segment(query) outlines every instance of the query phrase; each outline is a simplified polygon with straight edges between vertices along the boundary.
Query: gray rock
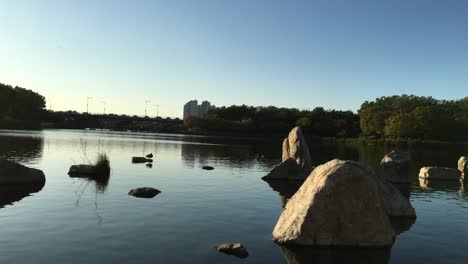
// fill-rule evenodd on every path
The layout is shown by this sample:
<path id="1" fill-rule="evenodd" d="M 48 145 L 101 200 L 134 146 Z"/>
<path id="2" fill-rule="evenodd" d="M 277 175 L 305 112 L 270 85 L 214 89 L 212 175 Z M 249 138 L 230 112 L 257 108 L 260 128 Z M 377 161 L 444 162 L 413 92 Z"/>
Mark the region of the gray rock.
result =
<path id="1" fill-rule="evenodd" d="M 137 188 L 130 190 L 128 194 L 139 198 L 152 198 L 162 192 L 154 188 L 148 187 L 139 187 L 141 188 Z"/>
<path id="2" fill-rule="evenodd" d="M 386 181 L 384 181 L 377 177 L 377 181 L 380 191 L 381 199 L 386 211 L 389 216 L 394 217 L 403 217 L 416 218 L 416 213 L 414 208 L 411 204 L 409 199 L 403 195 L 401 191 L 396 187 L 392 184 Z"/>
<path id="3" fill-rule="evenodd" d="M 395 234 L 383 203 L 377 177 L 370 167 L 362 163 L 350 161 L 344 161 L 335 159 L 316 168 L 306 180 L 293 197 L 288 202 L 273 231 L 273 240 L 280 244 L 292 244 L 304 246 L 341 246 L 364 247 L 379 247 L 392 245 Z"/>
<path id="4" fill-rule="evenodd" d="M 442 167 L 423 167 L 420 169 L 419 176 L 421 178 L 431 180 L 459 180 L 461 177 L 461 173 L 462 172 L 457 169 Z"/>
<path id="5" fill-rule="evenodd" d="M 42 184 L 46 181 L 44 173 L 40 170 L 27 167 L 20 164 L 16 162 L 4 159 L 0 159 L 0 183 L 38 183 Z"/>
<path id="6" fill-rule="evenodd" d="M 302 180 L 306 178 L 306 176 L 308 176 L 296 162 L 294 159 L 290 158 L 286 159 L 286 160 L 279 164 L 274 167 L 273 168 L 266 176 L 262 177 L 263 180 Z"/>
<path id="7" fill-rule="evenodd" d="M 304 137 L 302 131 L 300 127 L 294 127 L 290 132 L 287 138 L 284 139 L 282 149 L 282 160 L 283 162 L 290 158 L 294 159 L 307 175 L 311 172 L 313 168 L 310 155 L 309 149 Z"/>
<path id="8" fill-rule="evenodd" d="M 464 175 L 468 173 L 468 157 L 466 156 L 462 156 L 458 161 L 458 168 L 462 173 Z"/>
<path id="9" fill-rule="evenodd" d="M 379 176 L 384 178 L 387 181 L 394 183 L 410 183 L 409 175 L 410 157 L 408 153 L 404 152 L 396 151 L 392 151 L 383 158 L 380 164 L 379 172 Z"/>
<path id="10" fill-rule="evenodd" d="M 132 163 L 140 163 L 153 162 L 153 160 L 145 157 L 132 157 Z"/>
<path id="11" fill-rule="evenodd" d="M 261 179 L 268 180 L 304 180 L 309 175 L 313 168 L 311 161 L 310 153 L 307 144 L 299 127 L 295 127 L 289 134 L 287 138 L 284 139 L 282 147 L 282 162 L 276 166 L 265 176 Z"/>
<path id="12" fill-rule="evenodd" d="M 231 244 L 222 244 L 215 247 L 215 249 L 219 252 L 225 253 L 226 254 L 235 256 L 239 258 L 247 258 L 249 254 L 245 247 L 242 244 L 238 243 L 235 243 Z"/>
<path id="13" fill-rule="evenodd" d="M 79 165 L 72 165 L 69 169 L 69 170 L 68 174 L 71 176 L 77 176 L 88 177 L 94 175 L 96 171 L 94 166 L 92 165 L 87 165 L 81 164 Z"/>

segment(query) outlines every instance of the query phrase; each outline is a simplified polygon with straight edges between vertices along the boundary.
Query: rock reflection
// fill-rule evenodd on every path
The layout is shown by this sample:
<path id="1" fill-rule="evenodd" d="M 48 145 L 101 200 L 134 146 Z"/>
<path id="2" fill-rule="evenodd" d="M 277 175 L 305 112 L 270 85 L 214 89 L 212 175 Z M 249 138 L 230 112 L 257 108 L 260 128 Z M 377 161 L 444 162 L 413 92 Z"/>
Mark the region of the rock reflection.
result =
<path id="1" fill-rule="evenodd" d="M 26 197 L 31 195 L 32 193 L 36 193 L 42 190 L 45 183 L 41 184 L 4 184 L 0 185 L 0 208 L 2 208 L 13 203 L 21 200 Z"/>
<path id="2" fill-rule="evenodd" d="M 280 246 L 282 254 L 285 258 L 287 264 L 306 264 L 311 263 L 318 264 L 341 263 L 356 263 L 379 264 L 384 264 L 389 263 L 391 252 L 391 248 L 320 248 L 298 247 L 290 247 Z"/>
<path id="3" fill-rule="evenodd" d="M 87 182 L 88 183 L 92 183 L 95 185 L 96 191 L 96 192 L 103 193 L 106 191 L 109 183 L 110 175 L 103 176 L 94 178 L 89 177 L 85 177 L 74 175 L 69 175 L 71 179 L 72 178 L 77 178 L 82 179 L 82 180 Z"/>
<path id="4" fill-rule="evenodd" d="M 397 236 L 409 230 L 415 224 L 416 220 L 416 218 L 396 217 L 391 217 L 390 220 L 392 226 Z"/>
<path id="5" fill-rule="evenodd" d="M 281 206 L 284 208 L 289 200 L 297 191 L 300 187 L 302 185 L 303 181 L 289 181 L 273 180 L 269 180 L 271 181 L 266 181 L 273 190 L 279 193 L 280 197 Z"/>
<path id="6" fill-rule="evenodd" d="M 430 189 L 440 191 L 459 191 L 464 192 L 464 184 L 463 179 L 456 181 L 433 180 L 423 179 L 424 178 L 419 178 L 419 183 L 420 187 L 426 189 Z"/>

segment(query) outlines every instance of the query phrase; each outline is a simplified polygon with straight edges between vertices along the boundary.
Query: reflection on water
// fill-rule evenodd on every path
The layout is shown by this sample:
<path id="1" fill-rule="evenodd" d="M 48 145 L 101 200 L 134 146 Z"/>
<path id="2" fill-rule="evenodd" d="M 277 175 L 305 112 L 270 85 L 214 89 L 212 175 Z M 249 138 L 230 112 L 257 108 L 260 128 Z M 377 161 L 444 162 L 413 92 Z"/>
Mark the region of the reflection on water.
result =
<path id="1" fill-rule="evenodd" d="M 0 208 L 2 208 L 13 203 L 21 200 L 26 197 L 31 195 L 32 193 L 36 193 L 42 190 L 45 184 L 0 184 Z"/>
<path id="2" fill-rule="evenodd" d="M 271 188 L 275 191 L 279 193 L 281 205 L 283 209 L 284 208 L 291 197 L 295 194 L 302 184 L 304 182 L 300 181 L 292 181 L 272 180 L 266 180 L 266 181 Z"/>
<path id="3" fill-rule="evenodd" d="M 43 149 L 43 139 L 40 132 L 36 131 L 32 132 L 28 131 L 21 132 L 21 131 L 17 133 L 3 130 L 0 130 L 0 157 L 5 158 L 19 162 L 24 163 L 34 163 L 41 158 Z M 15 141 L 10 137 L 13 135 L 15 136 Z"/>
<path id="4" fill-rule="evenodd" d="M 84 182 L 90 184 L 92 183 L 95 186 L 96 192 L 103 193 L 105 192 L 109 183 L 110 175 L 105 175 L 98 177 L 84 177 L 77 175 L 71 175 L 68 177 L 72 178 L 76 178 L 80 179 Z"/>
<path id="5" fill-rule="evenodd" d="M 279 246 L 287 264 L 307 264 L 311 263 L 318 264 L 347 263 L 351 264 L 355 263 L 378 264 L 384 264 L 389 263 L 391 251 L 391 248 L 318 248 L 296 247 L 291 247 Z"/>

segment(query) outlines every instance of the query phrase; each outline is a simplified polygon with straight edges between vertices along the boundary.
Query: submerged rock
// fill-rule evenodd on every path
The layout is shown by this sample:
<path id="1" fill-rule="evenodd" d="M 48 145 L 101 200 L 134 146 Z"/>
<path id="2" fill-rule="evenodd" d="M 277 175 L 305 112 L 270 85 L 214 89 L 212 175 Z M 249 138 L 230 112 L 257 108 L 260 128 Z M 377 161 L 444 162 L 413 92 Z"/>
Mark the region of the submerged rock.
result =
<path id="1" fill-rule="evenodd" d="M 292 198 L 288 202 L 273 231 L 273 240 L 280 244 L 293 244 L 305 246 L 333 246 L 376 247 L 389 246 L 393 243 L 395 234 L 390 223 L 382 197 L 377 177 L 370 167 L 362 163 L 350 161 L 344 161 L 335 159 L 316 168 L 306 180 Z"/>
<path id="2" fill-rule="evenodd" d="M 40 170 L 32 168 L 27 167 L 16 162 L 4 159 L 0 159 L 0 183 L 35 183 L 44 184 L 46 180 L 44 173 Z"/>
<path id="3" fill-rule="evenodd" d="M 235 256 L 241 258 L 247 258 L 249 254 L 245 247 L 242 244 L 238 243 L 235 243 L 231 244 L 222 244 L 215 247 L 215 249 L 219 252 L 225 253 L 226 254 Z"/>
<path id="4" fill-rule="evenodd" d="M 462 173 L 464 175 L 468 173 L 468 157 L 466 156 L 462 156 L 458 161 L 458 168 Z"/>
<path id="5" fill-rule="evenodd" d="M 162 192 L 152 187 L 139 187 L 141 188 L 137 188 L 130 190 L 128 194 L 139 198 L 152 198 Z"/>
<path id="6" fill-rule="evenodd" d="M 309 149 L 301 130 L 300 127 L 296 127 L 289 133 L 288 137 L 284 139 L 282 147 L 282 162 L 276 166 L 265 176 L 261 179 L 268 180 L 304 180 L 309 175 L 313 168 L 310 155 Z"/>
<path id="7" fill-rule="evenodd" d="M 380 164 L 379 175 L 387 181 L 394 183 L 410 183 L 409 175 L 410 157 L 408 153 L 404 152 L 396 151 L 392 151 L 383 158 Z"/>
<path id="8" fill-rule="evenodd" d="M 145 157 L 132 157 L 132 163 L 140 163 L 153 162 L 153 160 Z"/>
<path id="9" fill-rule="evenodd" d="M 442 167 L 423 167 L 420 169 L 419 176 L 421 178 L 431 180 L 459 180 L 461 176 L 461 172 L 457 169 Z"/>
<path id="10" fill-rule="evenodd" d="M 69 170 L 68 174 L 72 176 L 84 176 L 86 177 L 94 175 L 96 170 L 95 171 L 95 167 L 93 165 L 89 165 L 81 164 L 79 165 L 72 165 Z"/>
<path id="11" fill-rule="evenodd" d="M 205 165 L 205 166 L 202 167 L 202 169 L 207 170 L 214 170 L 214 167 Z"/>

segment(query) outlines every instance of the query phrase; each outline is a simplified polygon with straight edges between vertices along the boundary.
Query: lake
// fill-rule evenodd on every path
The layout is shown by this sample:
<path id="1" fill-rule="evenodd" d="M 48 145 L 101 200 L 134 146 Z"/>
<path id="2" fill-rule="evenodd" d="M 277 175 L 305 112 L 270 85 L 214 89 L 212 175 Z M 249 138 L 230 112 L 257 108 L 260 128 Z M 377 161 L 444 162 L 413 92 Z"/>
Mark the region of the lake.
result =
<path id="1" fill-rule="evenodd" d="M 1 130 L 0 135 L 0 157 L 5 157 L 44 171 L 47 180 L 44 188 L 13 190 L 13 186 L 0 186 L 0 263 L 318 263 L 465 263 L 468 258 L 468 193 L 463 182 L 420 182 L 417 176 L 420 167 L 431 165 L 455 167 L 461 154 L 468 154 L 468 148 L 456 145 L 428 144 L 395 147 L 359 143 L 309 142 L 313 162 L 317 165 L 334 158 L 359 160 L 368 163 L 376 169 L 381 158 L 393 148 L 409 151 L 413 160 L 411 171 L 412 184 L 407 191 L 418 215 L 416 221 L 403 223 L 392 249 L 367 249 L 363 250 L 283 248 L 273 242 L 271 233 L 287 199 L 294 193 L 296 186 L 287 185 L 271 186 L 261 179 L 281 158 L 281 141 L 157 134 L 71 130 L 17 131 Z M 108 182 L 95 182 L 81 178 L 72 178 L 67 175 L 70 165 L 93 161 L 99 152 L 106 152 L 110 159 L 112 172 Z M 250 256 L 246 259 L 240 259 L 217 252 L 212 248 L 219 243 L 241 242 L 248 249 Z M 147 186 L 163 191 L 153 199 L 138 199 L 127 194 L 131 188 Z M 143 156 L 149 153 L 155 154 L 153 167 L 131 163 L 131 156 Z M 201 170 L 203 164 L 215 167 L 212 171 Z"/>

